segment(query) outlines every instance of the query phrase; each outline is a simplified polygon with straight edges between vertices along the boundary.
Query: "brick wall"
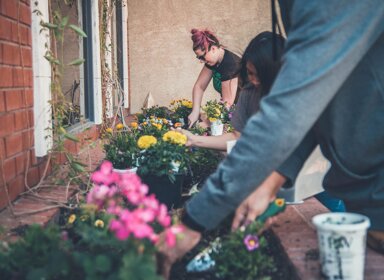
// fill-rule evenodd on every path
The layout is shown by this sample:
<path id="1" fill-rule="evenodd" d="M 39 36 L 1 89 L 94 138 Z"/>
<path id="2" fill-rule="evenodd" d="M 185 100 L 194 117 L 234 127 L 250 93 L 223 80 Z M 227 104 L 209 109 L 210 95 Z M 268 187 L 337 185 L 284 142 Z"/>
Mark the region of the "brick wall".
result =
<path id="1" fill-rule="evenodd" d="M 38 182 L 40 173 L 37 160 L 34 155 L 33 142 L 33 89 L 32 66 L 31 25 L 31 9 L 29 0 L 20 1 L 14 0 L 0 0 L 0 209 L 6 205 L 7 201 L 5 193 L 6 186 L 12 200 L 16 198 L 18 194 L 25 189 L 24 178 L 29 156 L 29 164 L 27 180 L 28 184 L 32 186 Z"/>

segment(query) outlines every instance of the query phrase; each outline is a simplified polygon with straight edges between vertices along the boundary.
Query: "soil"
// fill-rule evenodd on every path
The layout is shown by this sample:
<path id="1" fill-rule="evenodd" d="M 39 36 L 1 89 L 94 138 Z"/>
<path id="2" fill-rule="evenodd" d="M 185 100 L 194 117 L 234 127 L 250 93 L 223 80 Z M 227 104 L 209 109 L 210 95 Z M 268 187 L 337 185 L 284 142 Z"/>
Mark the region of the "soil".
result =
<path id="1" fill-rule="evenodd" d="M 280 243 L 274 234 L 270 231 L 266 231 L 264 235 L 268 242 L 268 252 L 273 258 L 275 265 L 276 270 L 271 272 L 269 276 L 271 280 L 294 280 L 298 279 L 290 262 L 285 252 L 282 248 Z M 205 238 L 189 253 L 182 259 L 173 266 L 171 273 L 171 280 L 223 280 L 216 277 L 214 270 L 201 273 L 187 273 L 185 268 L 189 261 L 198 253 L 209 244 L 209 241 Z M 228 279 L 231 280 L 242 280 L 240 279 Z"/>

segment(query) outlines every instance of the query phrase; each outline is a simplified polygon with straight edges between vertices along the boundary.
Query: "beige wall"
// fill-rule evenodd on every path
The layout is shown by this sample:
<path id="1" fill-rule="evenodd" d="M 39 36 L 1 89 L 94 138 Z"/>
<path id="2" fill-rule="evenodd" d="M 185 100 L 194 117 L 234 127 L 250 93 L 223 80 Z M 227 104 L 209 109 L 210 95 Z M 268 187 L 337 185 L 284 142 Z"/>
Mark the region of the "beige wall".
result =
<path id="1" fill-rule="evenodd" d="M 209 28 L 217 34 L 221 43 L 234 52 L 241 54 L 251 39 L 260 32 L 271 28 L 269 0 L 184 0 L 128 0 L 128 20 L 129 52 L 131 114 L 139 111 L 147 94 L 151 92 L 158 105 L 168 105 L 171 100 L 177 98 L 186 98 L 191 99 L 192 88 L 203 65 L 196 59 L 192 49 L 192 42 L 190 38 L 190 30 L 195 27 L 200 28 Z M 218 95 L 210 85 L 204 96 L 203 103 L 210 99 L 217 98 Z"/>

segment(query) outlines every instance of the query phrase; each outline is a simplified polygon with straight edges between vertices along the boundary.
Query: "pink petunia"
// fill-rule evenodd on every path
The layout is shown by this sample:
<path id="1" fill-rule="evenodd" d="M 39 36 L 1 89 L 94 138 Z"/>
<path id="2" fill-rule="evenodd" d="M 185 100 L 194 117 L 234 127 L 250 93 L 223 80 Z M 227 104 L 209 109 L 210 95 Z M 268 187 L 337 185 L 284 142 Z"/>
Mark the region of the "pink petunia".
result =
<path id="1" fill-rule="evenodd" d="M 248 251 L 252 251 L 257 249 L 258 247 L 259 249 L 259 240 L 257 235 L 253 235 L 249 234 L 244 238 L 244 244 L 245 244 Z"/>

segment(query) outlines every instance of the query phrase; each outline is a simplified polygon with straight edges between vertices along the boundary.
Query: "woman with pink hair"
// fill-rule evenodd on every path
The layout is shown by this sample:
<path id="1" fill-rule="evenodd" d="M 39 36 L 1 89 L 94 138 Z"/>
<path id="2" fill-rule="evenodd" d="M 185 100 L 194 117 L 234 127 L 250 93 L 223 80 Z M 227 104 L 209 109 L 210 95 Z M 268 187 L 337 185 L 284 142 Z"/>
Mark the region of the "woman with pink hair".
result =
<path id="1" fill-rule="evenodd" d="M 191 114 L 188 116 L 189 128 L 199 119 L 200 112 L 200 108 L 204 92 L 212 78 L 215 90 L 220 93 L 222 101 L 226 102 L 228 106 L 232 105 L 235 101 L 238 85 L 238 77 L 240 70 L 240 57 L 223 47 L 215 35 L 211 31 L 207 30 L 192 29 L 191 31 L 193 44 L 193 50 L 196 54 L 196 58 L 205 64 L 204 65 L 193 88 L 192 94 L 193 104 L 193 108 Z"/>

